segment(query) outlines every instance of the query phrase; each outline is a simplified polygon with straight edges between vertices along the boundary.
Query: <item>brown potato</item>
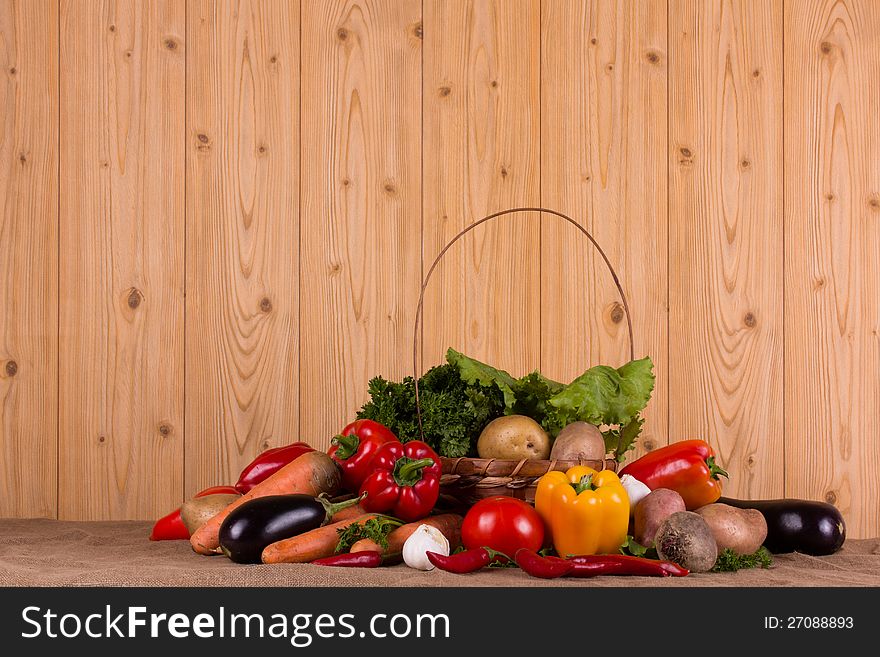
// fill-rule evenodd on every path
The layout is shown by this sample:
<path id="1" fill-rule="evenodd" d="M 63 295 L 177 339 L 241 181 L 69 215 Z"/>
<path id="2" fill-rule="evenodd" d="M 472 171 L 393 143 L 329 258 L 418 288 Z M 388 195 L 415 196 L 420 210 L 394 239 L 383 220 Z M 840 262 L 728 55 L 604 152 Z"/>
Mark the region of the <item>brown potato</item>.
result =
<path id="1" fill-rule="evenodd" d="M 659 488 L 653 491 L 643 498 L 636 506 L 634 516 L 634 538 L 638 543 L 650 548 L 654 543 L 656 533 L 659 527 L 668 517 L 674 513 L 686 510 L 686 505 L 680 494 L 670 489 Z"/>
<path id="2" fill-rule="evenodd" d="M 567 424 L 560 432 L 553 443 L 550 458 L 562 460 L 603 460 L 605 456 L 605 442 L 601 432 L 596 426 L 582 421 Z"/>
<path id="3" fill-rule="evenodd" d="M 695 510 L 706 522 L 710 528 L 716 541 L 719 551 L 729 548 L 738 554 L 751 554 L 758 550 L 766 539 L 768 530 L 766 520 L 761 512 L 753 509 L 740 509 L 721 503 L 713 503 Z"/>
<path id="4" fill-rule="evenodd" d="M 703 518 L 695 512 L 681 511 L 673 514 L 663 521 L 657 531 L 655 538 L 655 547 L 661 559 L 670 561 L 696 573 L 709 572 L 717 560 L 718 549 L 711 530 Z"/>
<path id="5" fill-rule="evenodd" d="M 550 440 L 548 435 L 536 421 L 526 416 L 520 415 L 511 415 L 497 418 L 488 424 L 483 430 L 478 440 L 477 449 L 480 458 L 511 459 L 534 459 L 543 460 L 548 458 L 550 454 Z"/>
<path id="6" fill-rule="evenodd" d="M 181 518 L 191 535 L 199 528 L 215 515 L 224 509 L 230 504 L 242 496 L 234 494 L 215 494 L 195 498 L 188 500 L 181 508 Z"/>

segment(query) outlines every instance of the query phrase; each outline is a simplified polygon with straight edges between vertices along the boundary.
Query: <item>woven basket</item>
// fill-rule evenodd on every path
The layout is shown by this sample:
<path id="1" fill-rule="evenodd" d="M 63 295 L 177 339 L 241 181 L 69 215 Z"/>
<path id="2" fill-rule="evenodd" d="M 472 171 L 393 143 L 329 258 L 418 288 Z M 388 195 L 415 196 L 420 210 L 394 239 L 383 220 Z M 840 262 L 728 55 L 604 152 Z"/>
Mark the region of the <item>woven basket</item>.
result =
<path id="1" fill-rule="evenodd" d="M 482 498 L 497 495 L 505 495 L 533 502 L 538 479 L 547 472 L 557 470 L 564 471 L 576 465 L 585 465 L 598 470 L 607 469 L 617 471 L 617 461 L 610 459 L 599 461 L 525 460 L 512 460 L 469 458 L 444 458 L 442 464 L 441 493 L 467 505 L 471 505 Z M 493 213 L 466 226 L 441 249 L 422 281 L 414 325 L 413 338 L 413 366 L 417 415 L 420 434 L 424 440 L 418 384 L 420 345 L 425 290 L 435 269 L 447 251 L 466 234 L 482 224 L 500 217 L 521 213 L 541 213 L 556 217 L 569 223 L 585 236 L 600 255 L 612 278 L 620 297 L 627 324 L 630 360 L 634 359 L 632 323 L 628 303 L 617 275 L 606 254 L 587 230 L 571 218 L 557 211 L 539 207 L 517 207 Z"/>

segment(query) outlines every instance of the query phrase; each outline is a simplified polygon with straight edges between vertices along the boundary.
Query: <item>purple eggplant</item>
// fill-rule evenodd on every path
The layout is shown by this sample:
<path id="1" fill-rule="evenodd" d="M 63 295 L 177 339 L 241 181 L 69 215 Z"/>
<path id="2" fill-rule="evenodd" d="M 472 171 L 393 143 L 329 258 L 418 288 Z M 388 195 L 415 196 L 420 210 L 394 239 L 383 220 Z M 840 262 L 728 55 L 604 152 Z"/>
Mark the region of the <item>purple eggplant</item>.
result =
<path id="1" fill-rule="evenodd" d="M 772 553 L 785 553 L 794 551 L 815 556 L 830 555 L 839 550 L 845 541 L 846 532 L 844 519 L 837 508 L 827 503 L 796 499 L 756 500 L 739 500 L 722 497 L 719 502 L 743 509 L 754 509 L 760 511 L 767 521 L 768 533 L 764 546 Z"/>

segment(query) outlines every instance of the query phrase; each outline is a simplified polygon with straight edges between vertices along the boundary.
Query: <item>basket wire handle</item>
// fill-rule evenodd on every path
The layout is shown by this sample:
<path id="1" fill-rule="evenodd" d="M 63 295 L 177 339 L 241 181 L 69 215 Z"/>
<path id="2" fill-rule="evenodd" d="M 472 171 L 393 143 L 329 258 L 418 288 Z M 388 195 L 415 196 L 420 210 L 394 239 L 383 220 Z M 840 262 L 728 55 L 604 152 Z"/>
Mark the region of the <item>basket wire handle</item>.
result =
<path id="1" fill-rule="evenodd" d="M 605 252 L 590 233 L 582 225 L 563 213 L 542 207 L 516 207 L 493 213 L 471 223 L 454 236 L 440 251 L 430 267 L 421 284 L 413 331 L 413 373 L 416 407 L 420 437 L 424 441 L 424 435 L 420 402 L 418 358 L 424 347 L 423 341 L 419 340 L 423 317 L 423 307 L 425 291 L 433 273 L 442 258 L 453 245 L 466 234 L 482 224 L 501 216 L 522 213 L 533 212 L 550 214 L 566 221 L 586 236 L 601 257 L 611 275 L 621 300 L 627 324 L 630 360 L 635 360 L 632 324 L 628 303 L 618 276 Z"/>

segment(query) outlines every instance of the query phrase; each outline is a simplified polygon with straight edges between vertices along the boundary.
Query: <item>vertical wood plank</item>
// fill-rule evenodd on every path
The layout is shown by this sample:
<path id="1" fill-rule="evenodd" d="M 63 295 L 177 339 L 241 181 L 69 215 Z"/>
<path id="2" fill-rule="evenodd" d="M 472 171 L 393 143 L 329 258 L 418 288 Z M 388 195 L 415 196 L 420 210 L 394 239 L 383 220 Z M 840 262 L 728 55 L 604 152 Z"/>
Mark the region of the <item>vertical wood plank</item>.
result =
<path id="1" fill-rule="evenodd" d="M 584 225 L 603 247 L 620 277 L 631 307 L 636 357 L 651 356 L 655 366 L 656 383 L 637 454 L 667 442 L 668 393 L 667 358 L 667 106 L 666 1 L 633 2 L 567 0 L 542 3 L 542 134 L 541 163 L 542 197 L 545 207 L 565 212 Z M 629 360 L 627 326 L 618 293 L 604 264 L 586 240 L 569 226 L 550 216 L 542 220 L 542 366 L 549 377 L 569 381 L 592 365 L 603 364 L 619 366 Z"/>
<path id="2" fill-rule="evenodd" d="M 0 4 L 0 432 L 0 517 L 57 516 L 57 374 L 58 120 L 58 4 L 49 0 L 3 0 Z"/>
<path id="3" fill-rule="evenodd" d="M 720 452 L 719 462 L 731 473 L 724 490 L 730 495 L 756 498 L 780 496 L 783 491 L 783 438 L 784 424 L 782 378 L 783 336 L 782 299 L 782 6 L 780 1 L 756 3 L 738 0 L 711 4 L 696 0 L 669 1 L 670 65 L 669 219 L 670 231 L 670 398 L 676 401 L 670 412 L 670 439 L 705 438 Z"/>
<path id="4" fill-rule="evenodd" d="M 880 5 L 869 0 L 785 3 L 785 193 L 786 393 L 786 495 L 831 501 L 843 511 L 852 538 L 880 535 L 880 425 L 875 421 L 880 411 L 880 202 L 880 39 Z"/>
<path id="5" fill-rule="evenodd" d="M 60 376 L 59 516 L 64 519 L 151 518 L 180 502 L 182 491 L 183 428 L 184 86 L 185 82 L 184 3 L 179 0 L 80 2 L 61 2 Z"/>
<path id="6" fill-rule="evenodd" d="M 209 485 L 234 482 L 241 468 L 262 450 L 298 440 L 298 379 L 299 83 L 299 2 L 283 2 L 190 0 L 188 11 L 188 29 L 191 45 L 188 62 L 187 325 L 187 410 L 186 490 L 189 495 Z"/>
<path id="7" fill-rule="evenodd" d="M 443 246 L 468 224 L 492 212 L 518 206 L 540 205 L 540 3 L 536 0 L 430 0 L 425 3 L 424 104 L 424 269 L 428 268 Z M 535 213 L 503 216 L 467 235 L 444 256 L 426 292 L 423 364 L 425 369 L 442 362 L 449 346 L 520 376 L 540 366 L 540 217 Z"/>
<path id="8" fill-rule="evenodd" d="M 301 339 L 300 400 L 303 410 L 300 436 L 323 448 L 366 400 L 368 379 L 378 374 L 398 378 L 410 372 L 411 335 L 420 270 L 420 184 L 421 180 L 420 109 L 422 31 L 420 0 L 318 0 L 302 11 L 302 124 Z"/>

